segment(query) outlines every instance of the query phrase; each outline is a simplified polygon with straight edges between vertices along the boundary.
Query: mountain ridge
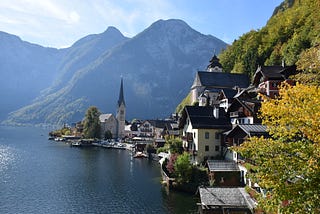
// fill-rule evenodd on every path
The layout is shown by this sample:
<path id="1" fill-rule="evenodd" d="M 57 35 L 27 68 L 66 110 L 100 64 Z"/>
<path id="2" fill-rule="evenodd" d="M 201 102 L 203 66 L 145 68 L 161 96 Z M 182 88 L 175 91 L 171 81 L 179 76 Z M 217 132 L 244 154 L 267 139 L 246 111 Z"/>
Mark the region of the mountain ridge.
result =
<path id="1" fill-rule="evenodd" d="M 128 118 L 158 118 L 167 116 L 174 111 L 175 107 L 180 100 L 188 91 L 196 70 L 207 65 L 209 60 L 212 56 L 213 50 L 217 52 L 226 47 L 226 43 L 212 36 L 204 35 L 194 30 L 183 21 L 177 20 L 159 20 L 143 31 L 132 38 L 128 38 L 116 33 L 117 39 L 106 46 L 101 45 L 97 38 L 107 32 L 108 28 L 103 34 L 90 35 L 77 41 L 69 48 L 63 50 L 63 62 L 59 64 L 59 75 L 56 79 L 55 84 L 51 85 L 43 94 L 35 99 L 31 104 L 11 113 L 6 121 L 6 124 L 24 124 L 28 123 L 37 124 L 41 123 L 60 124 L 81 120 L 87 107 L 94 104 L 103 112 L 114 112 L 119 89 L 120 75 L 124 77 L 124 94 L 127 106 Z M 95 48 L 94 44 L 98 44 L 101 49 Z M 111 27 L 108 32 L 116 30 Z"/>

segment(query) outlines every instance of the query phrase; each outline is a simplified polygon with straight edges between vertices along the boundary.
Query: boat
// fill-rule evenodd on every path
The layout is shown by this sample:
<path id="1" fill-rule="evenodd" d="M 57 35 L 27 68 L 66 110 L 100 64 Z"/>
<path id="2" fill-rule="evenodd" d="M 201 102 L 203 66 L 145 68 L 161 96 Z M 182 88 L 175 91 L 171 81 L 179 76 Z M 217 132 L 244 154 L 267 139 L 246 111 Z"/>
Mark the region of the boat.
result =
<path id="1" fill-rule="evenodd" d="M 132 157 L 137 158 L 147 158 L 148 157 L 147 154 L 146 154 L 142 152 L 136 152 L 134 156 Z"/>
<path id="2" fill-rule="evenodd" d="M 75 147 L 80 147 L 81 146 L 81 142 L 79 141 L 75 141 L 71 143 L 70 146 Z"/>

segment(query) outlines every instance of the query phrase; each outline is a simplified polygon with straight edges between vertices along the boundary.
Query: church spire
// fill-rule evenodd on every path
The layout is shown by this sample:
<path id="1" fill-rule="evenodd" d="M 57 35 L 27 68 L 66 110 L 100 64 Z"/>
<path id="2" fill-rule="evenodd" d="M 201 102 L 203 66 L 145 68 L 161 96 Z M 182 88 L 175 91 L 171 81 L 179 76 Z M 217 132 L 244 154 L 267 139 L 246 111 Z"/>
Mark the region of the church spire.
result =
<path id="1" fill-rule="evenodd" d="M 119 97 L 118 102 L 118 106 L 119 106 L 123 103 L 124 106 L 125 104 L 123 90 L 123 78 L 121 78 L 121 83 Z"/>

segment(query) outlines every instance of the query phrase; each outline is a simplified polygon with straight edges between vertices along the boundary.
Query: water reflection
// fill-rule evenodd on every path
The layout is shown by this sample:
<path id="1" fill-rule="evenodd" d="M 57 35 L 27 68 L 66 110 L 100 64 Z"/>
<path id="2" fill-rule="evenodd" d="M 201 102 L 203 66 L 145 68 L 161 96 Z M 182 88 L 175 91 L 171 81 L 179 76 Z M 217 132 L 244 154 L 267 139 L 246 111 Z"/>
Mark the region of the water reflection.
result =
<path id="1" fill-rule="evenodd" d="M 0 207 L 1 213 L 111 213 L 195 213 L 195 203 L 192 196 L 180 193 L 167 192 L 162 188 L 159 165 L 156 161 L 132 158 L 132 156 L 128 151 L 97 148 L 72 148 L 63 143 L 59 143 L 47 141 L 46 136 L 47 131 L 31 128 L 6 128 L 0 127 Z"/>

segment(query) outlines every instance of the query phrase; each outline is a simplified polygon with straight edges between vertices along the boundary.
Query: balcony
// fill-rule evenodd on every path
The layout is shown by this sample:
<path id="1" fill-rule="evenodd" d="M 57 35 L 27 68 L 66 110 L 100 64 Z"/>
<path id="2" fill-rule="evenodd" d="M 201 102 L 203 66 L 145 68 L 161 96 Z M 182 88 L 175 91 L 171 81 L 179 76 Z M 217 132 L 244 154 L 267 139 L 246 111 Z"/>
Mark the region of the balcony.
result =
<path id="1" fill-rule="evenodd" d="M 244 115 L 244 113 L 240 111 L 233 111 L 235 112 L 230 112 L 230 117 L 232 118 L 243 117 Z"/>

